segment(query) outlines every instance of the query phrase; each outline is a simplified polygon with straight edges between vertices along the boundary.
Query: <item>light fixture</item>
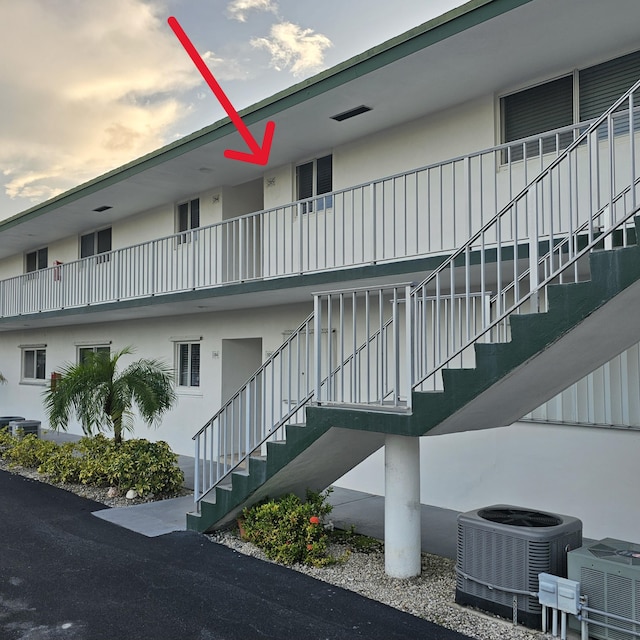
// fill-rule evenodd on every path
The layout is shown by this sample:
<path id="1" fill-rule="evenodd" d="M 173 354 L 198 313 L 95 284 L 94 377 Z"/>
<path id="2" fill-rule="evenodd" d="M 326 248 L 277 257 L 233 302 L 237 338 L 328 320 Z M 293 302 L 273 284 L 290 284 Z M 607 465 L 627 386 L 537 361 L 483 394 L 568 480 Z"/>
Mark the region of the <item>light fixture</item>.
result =
<path id="1" fill-rule="evenodd" d="M 349 110 L 330 117 L 339 122 L 341 122 L 348 119 L 362 114 L 372 110 L 369 106 L 362 105 Z"/>

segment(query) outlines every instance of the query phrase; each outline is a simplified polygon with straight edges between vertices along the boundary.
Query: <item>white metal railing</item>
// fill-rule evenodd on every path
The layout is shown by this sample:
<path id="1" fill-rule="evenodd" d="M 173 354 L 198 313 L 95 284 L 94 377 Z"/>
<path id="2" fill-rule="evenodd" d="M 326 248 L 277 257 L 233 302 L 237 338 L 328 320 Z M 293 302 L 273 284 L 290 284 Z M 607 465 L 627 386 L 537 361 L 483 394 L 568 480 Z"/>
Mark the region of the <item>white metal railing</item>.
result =
<path id="1" fill-rule="evenodd" d="M 260 455 L 260 449 L 267 440 L 284 439 L 283 427 L 289 422 L 303 421 L 304 416 L 297 416 L 313 394 L 314 384 L 313 350 L 316 345 L 311 338 L 314 330 L 313 316 L 311 314 L 267 360 L 245 385 L 234 394 L 213 417 L 193 438 L 195 442 L 195 462 L 194 493 L 196 502 L 209 490 L 242 464 L 247 462 L 250 455 Z"/>
<path id="2" fill-rule="evenodd" d="M 316 383 L 314 400 L 318 403 L 366 404 L 393 407 L 410 405 L 410 399 L 401 396 L 404 356 L 408 345 L 400 343 L 412 335 L 411 327 L 406 324 L 412 319 L 401 310 L 411 290 L 411 284 L 396 284 L 386 286 L 322 292 L 314 295 L 314 317 L 316 340 Z M 335 338 L 322 345 L 318 338 L 323 330 Z"/>
<path id="3" fill-rule="evenodd" d="M 91 305 L 213 287 L 242 281 L 273 278 L 454 251 L 514 197 L 527 183 L 530 175 L 538 175 L 586 125 L 580 124 L 376 180 L 308 200 L 292 203 L 211 225 L 0 281 L 0 318 Z"/>
<path id="4" fill-rule="evenodd" d="M 407 406 L 394 392 L 400 388 L 397 362 L 394 376 L 386 375 L 372 384 L 370 374 L 381 361 L 389 362 L 406 350 L 399 346 L 399 307 L 410 291 L 410 284 L 358 290 L 347 302 L 340 292 L 315 293 L 315 310 L 269 358 L 244 386 L 238 390 L 194 437 L 195 453 L 194 494 L 197 503 L 209 491 L 229 477 L 232 472 L 246 467 L 250 457 L 263 454 L 268 441 L 285 440 L 285 425 L 304 421 L 304 407 L 315 398 L 331 401 Z M 351 311 L 358 311 L 357 299 L 362 303 L 362 308 L 371 311 L 373 301 L 377 304 L 380 323 L 376 329 L 368 322 L 360 326 L 363 314 L 352 313 L 352 336 L 357 345 L 350 349 L 346 348 L 343 338 L 346 321 L 345 311 L 352 300 L 355 304 Z M 332 321 L 334 302 L 342 297 L 335 308 L 336 316 Z M 328 311 L 327 322 L 322 322 L 323 310 Z"/>
<path id="5" fill-rule="evenodd" d="M 461 292 L 467 297 L 478 292 L 484 296 L 490 289 L 495 292 L 489 315 L 476 332 L 472 331 L 466 341 L 451 350 L 434 366 L 423 366 L 429 359 L 429 351 L 414 354 L 414 390 L 428 390 L 441 388 L 441 370 L 473 357 L 473 345 L 479 341 L 503 341 L 509 339 L 509 318 L 514 314 L 547 311 L 547 287 L 560 282 L 577 282 L 588 278 L 588 258 L 592 251 L 617 244 L 626 245 L 633 218 L 638 213 L 639 183 L 638 133 L 640 121 L 634 100 L 640 88 L 639 81 L 518 194 L 495 218 L 486 224 L 412 292 L 414 303 L 424 296 L 440 299 Z M 620 127 L 626 121 L 626 129 Z"/>

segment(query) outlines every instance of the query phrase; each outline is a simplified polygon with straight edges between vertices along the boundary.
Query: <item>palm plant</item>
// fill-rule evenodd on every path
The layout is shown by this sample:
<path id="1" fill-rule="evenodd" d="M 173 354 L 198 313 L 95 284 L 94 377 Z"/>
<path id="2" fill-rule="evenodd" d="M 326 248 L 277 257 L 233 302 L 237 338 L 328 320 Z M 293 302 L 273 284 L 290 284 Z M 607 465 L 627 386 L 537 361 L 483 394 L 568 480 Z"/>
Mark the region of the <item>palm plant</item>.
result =
<path id="1" fill-rule="evenodd" d="M 60 377 L 44 394 L 44 402 L 50 424 L 54 429 L 66 429 L 71 415 L 75 413 L 85 433 L 91 436 L 94 432 L 113 431 L 115 444 L 121 444 L 123 431 L 133 429 L 133 405 L 137 407 L 140 415 L 147 425 L 157 424 L 162 414 L 171 408 L 176 400 L 173 372 L 163 363 L 154 359 L 140 359 L 118 373 L 117 367 L 120 357 L 134 352 L 130 346 L 115 353 L 103 352 L 89 353 L 80 363 L 66 365 L 60 372 Z"/>

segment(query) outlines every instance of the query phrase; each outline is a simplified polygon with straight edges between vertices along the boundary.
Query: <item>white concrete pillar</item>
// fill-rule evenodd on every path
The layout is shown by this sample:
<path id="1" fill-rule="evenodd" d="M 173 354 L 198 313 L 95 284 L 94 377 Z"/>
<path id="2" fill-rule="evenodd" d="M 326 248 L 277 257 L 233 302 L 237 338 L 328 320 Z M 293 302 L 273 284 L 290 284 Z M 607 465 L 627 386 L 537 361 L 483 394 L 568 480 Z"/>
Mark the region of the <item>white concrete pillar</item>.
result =
<path id="1" fill-rule="evenodd" d="M 421 522 L 420 491 L 420 455 L 419 438 L 393 435 L 387 435 L 385 441 L 385 571 L 390 577 L 403 578 L 419 576 L 421 572 Z"/>

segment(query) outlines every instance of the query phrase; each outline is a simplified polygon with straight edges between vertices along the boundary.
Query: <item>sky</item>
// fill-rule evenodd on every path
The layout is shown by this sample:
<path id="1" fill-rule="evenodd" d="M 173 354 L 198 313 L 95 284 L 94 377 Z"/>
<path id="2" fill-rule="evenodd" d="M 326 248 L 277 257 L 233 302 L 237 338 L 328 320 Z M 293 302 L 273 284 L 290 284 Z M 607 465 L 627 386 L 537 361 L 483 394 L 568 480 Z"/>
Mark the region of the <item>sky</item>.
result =
<path id="1" fill-rule="evenodd" d="M 0 50 L 4 64 L 0 65 L 0 219 L 4 219 L 219 120 L 226 115 L 168 25 L 167 17 L 175 16 L 238 111 L 250 105 L 464 3 L 464 0 L 185 0 L 0 0 Z"/>

